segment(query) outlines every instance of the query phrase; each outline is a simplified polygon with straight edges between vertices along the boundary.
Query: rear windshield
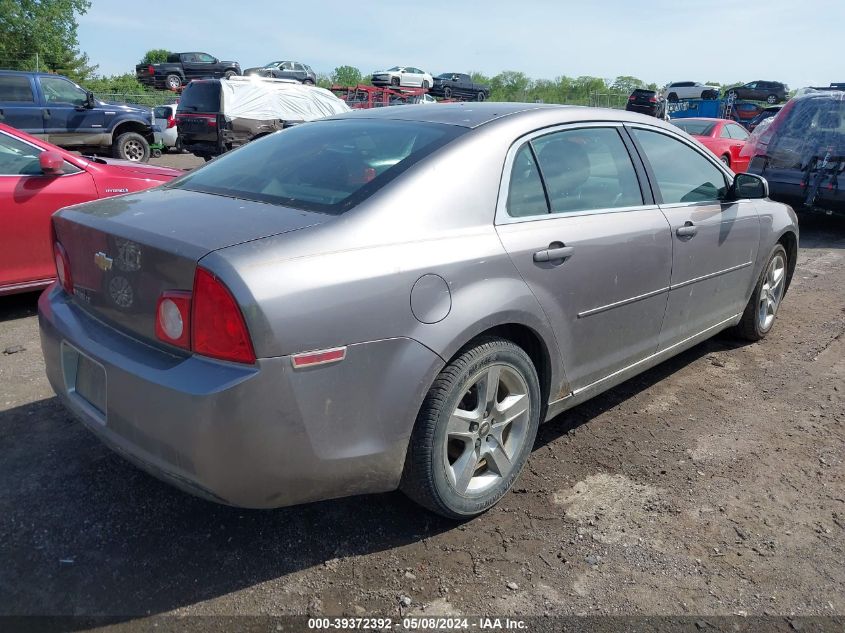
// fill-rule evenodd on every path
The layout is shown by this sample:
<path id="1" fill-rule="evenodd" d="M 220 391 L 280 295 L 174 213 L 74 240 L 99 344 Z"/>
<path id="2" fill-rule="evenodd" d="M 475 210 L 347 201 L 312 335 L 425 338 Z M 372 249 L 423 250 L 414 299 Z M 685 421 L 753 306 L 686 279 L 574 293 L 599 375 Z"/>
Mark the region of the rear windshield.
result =
<path id="1" fill-rule="evenodd" d="M 252 142 L 171 183 L 170 187 L 265 202 L 336 215 L 343 213 L 370 196 L 412 165 L 466 131 L 463 127 L 438 124 L 391 120 L 346 119 L 306 123 Z"/>
<path id="2" fill-rule="evenodd" d="M 655 96 L 656 92 L 652 90 L 642 89 L 635 89 L 633 93 L 632 94 L 636 96 L 643 96 L 648 97 Z"/>
<path id="3" fill-rule="evenodd" d="M 791 169 L 805 169 L 814 159 L 821 160 L 826 155 L 837 157 L 845 156 L 845 101 L 841 98 L 805 98 L 797 102 L 778 128 L 768 149 L 769 167 Z"/>
<path id="4" fill-rule="evenodd" d="M 679 120 L 674 120 L 672 123 L 690 135 L 705 136 L 709 136 L 712 132 L 716 124 L 715 122 L 701 121 L 695 121 L 691 120 L 687 121 Z"/>
<path id="5" fill-rule="evenodd" d="M 165 118 L 170 118 L 172 114 L 171 106 L 159 106 L 154 109 L 154 118 L 160 119 Z"/>
<path id="6" fill-rule="evenodd" d="M 189 84 L 184 90 L 180 98 L 178 108 L 178 112 L 194 112 L 217 113 L 220 109 L 220 84 L 216 81 L 202 81 L 198 82 L 194 81 Z"/>

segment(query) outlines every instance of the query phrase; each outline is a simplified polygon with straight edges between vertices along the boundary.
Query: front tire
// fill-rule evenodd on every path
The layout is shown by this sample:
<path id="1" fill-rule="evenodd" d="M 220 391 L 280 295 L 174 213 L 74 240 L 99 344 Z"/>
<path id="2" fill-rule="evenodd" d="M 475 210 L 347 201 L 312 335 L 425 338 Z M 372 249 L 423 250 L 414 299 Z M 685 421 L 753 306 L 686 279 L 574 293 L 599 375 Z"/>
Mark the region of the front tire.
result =
<path id="1" fill-rule="evenodd" d="M 535 441 L 541 409 L 539 380 L 534 365 L 524 350 L 511 341 L 490 337 L 468 346 L 441 371 L 428 393 L 419 412 L 409 445 L 400 487 L 403 492 L 416 502 L 434 512 L 452 519 L 467 519 L 483 513 L 498 502 L 511 487 L 524 467 Z"/>
<path id="2" fill-rule="evenodd" d="M 777 104 L 780 100 L 777 95 L 772 94 L 767 97 L 766 102 L 771 105 Z"/>
<path id="3" fill-rule="evenodd" d="M 476 100 L 479 102 L 483 102 L 486 98 L 486 94 L 482 91 L 479 91 L 476 96 Z"/>
<path id="4" fill-rule="evenodd" d="M 400 84 L 400 79 L 397 77 L 392 77 L 390 81 L 390 84 L 395 87 L 398 87 Z"/>
<path id="5" fill-rule="evenodd" d="M 763 270 L 739 323 L 734 329 L 735 334 L 739 337 L 749 341 L 758 341 L 765 337 L 773 327 L 778 308 L 786 292 L 788 268 L 788 258 L 785 248 L 779 243 L 773 250 Z"/>
<path id="6" fill-rule="evenodd" d="M 234 76 L 237 76 L 238 73 L 235 71 L 230 69 L 230 70 L 225 71 L 224 76 L 223 78 L 227 80 Z"/>
<path id="7" fill-rule="evenodd" d="M 678 102 L 679 100 L 678 95 L 674 92 L 668 94 L 667 98 L 669 102 Z"/>
<path id="8" fill-rule="evenodd" d="M 429 87 L 429 83 L 427 80 L 423 80 L 422 85 L 421 87 L 426 90 L 428 90 L 430 86 Z"/>
<path id="9" fill-rule="evenodd" d="M 146 163 L 150 157 L 150 149 L 149 144 L 145 138 L 140 134 L 135 132 L 128 132 L 120 134 L 114 142 L 112 148 L 112 154 L 114 158 L 136 162 Z"/>
<path id="10" fill-rule="evenodd" d="M 451 88 L 447 86 L 448 87 L 444 87 L 443 93 L 445 99 L 450 99 L 452 96 L 452 90 Z"/>

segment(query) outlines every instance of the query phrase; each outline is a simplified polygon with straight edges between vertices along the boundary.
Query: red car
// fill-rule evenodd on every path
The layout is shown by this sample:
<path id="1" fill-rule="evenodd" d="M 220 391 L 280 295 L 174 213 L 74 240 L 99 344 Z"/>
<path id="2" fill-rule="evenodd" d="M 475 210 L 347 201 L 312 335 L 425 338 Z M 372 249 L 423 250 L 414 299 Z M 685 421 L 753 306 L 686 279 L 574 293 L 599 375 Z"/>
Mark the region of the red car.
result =
<path id="1" fill-rule="evenodd" d="M 36 290 L 53 282 L 56 272 L 51 240 L 50 218 L 53 213 L 63 207 L 104 197 L 138 191 L 159 185 L 185 172 L 175 169 L 125 161 L 85 157 L 68 152 L 6 125 L 0 124 L 0 247 L 0 295 Z"/>
<path id="2" fill-rule="evenodd" d="M 672 123 L 692 136 L 711 151 L 736 173 L 741 173 L 747 170 L 749 163 L 749 157 L 741 157 L 740 153 L 744 146 L 749 134 L 742 126 L 732 120 L 711 118 L 685 118 L 672 120 Z"/>

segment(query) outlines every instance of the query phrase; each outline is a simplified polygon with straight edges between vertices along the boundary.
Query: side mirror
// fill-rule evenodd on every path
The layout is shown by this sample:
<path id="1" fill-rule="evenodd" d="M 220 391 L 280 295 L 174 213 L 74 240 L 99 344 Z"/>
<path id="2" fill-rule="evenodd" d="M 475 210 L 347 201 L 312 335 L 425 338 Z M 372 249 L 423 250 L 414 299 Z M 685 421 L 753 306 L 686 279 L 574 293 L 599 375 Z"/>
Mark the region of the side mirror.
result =
<path id="1" fill-rule="evenodd" d="M 39 153 L 39 162 L 42 173 L 46 175 L 61 175 L 64 163 L 64 159 L 57 151 L 47 150 Z"/>
<path id="2" fill-rule="evenodd" d="M 93 109 L 96 104 L 94 96 L 91 91 L 86 91 L 86 98 L 85 107 L 88 109 Z"/>
<path id="3" fill-rule="evenodd" d="M 741 173 L 736 175 L 730 193 L 730 199 L 760 199 L 769 197 L 769 188 L 766 179 L 758 175 L 747 173 Z"/>

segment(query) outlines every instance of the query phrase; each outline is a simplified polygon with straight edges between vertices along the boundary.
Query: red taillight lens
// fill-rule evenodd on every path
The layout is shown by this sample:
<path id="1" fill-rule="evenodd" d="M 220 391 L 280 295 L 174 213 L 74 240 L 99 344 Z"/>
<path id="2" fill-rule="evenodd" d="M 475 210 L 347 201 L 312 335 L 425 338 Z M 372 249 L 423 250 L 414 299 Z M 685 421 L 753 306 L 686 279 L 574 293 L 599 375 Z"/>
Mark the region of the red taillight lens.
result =
<path id="1" fill-rule="evenodd" d="M 154 75 L 155 71 L 153 65 L 149 65 L 147 70 L 149 75 Z"/>
<path id="2" fill-rule="evenodd" d="M 658 100 L 654 97 L 650 97 L 649 100 L 652 103 L 656 103 L 657 101 Z"/>
<path id="3" fill-rule="evenodd" d="M 633 95 L 629 96 L 629 101 L 633 101 L 637 98 Z"/>
<path id="4" fill-rule="evenodd" d="M 207 270 L 198 267 L 195 274 L 191 318 L 191 330 L 192 348 L 195 353 L 224 360 L 245 363 L 254 363 L 256 358 L 246 325 L 241 312 L 232 295 L 223 283 Z"/>
<path id="5" fill-rule="evenodd" d="M 175 117 L 171 116 L 169 116 L 167 122 L 167 130 L 176 126 L 176 121 Z"/>
<path id="6" fill-rule="evenodd" d="M 185 349 L 190 349 L 191 343 L 191 293 L 183 291 L 165 291 L 159 298 L 157 305 L 155 331 L 157 338 L 163 341 Z"/>
<path id="7" fill-rule="evenodd" d="M 67 252 L 58 240 L 54 240 L 53 247 L 54 257 L 57 273 L 57 277 L 60 284 L 68 294 L 73 294 L 73 285 L 69 260 Z"/>

